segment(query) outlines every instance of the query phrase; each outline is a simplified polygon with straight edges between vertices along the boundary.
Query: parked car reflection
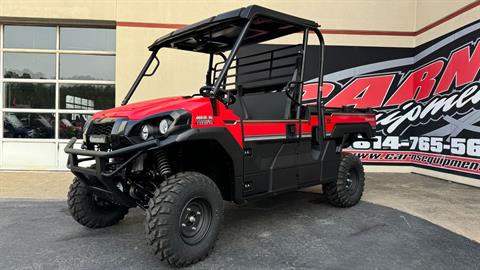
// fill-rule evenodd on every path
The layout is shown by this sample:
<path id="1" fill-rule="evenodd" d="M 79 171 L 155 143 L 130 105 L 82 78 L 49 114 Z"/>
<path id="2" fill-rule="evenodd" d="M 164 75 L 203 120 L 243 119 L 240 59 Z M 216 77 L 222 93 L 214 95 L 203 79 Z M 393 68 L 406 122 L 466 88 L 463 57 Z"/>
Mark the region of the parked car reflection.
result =
<path id="1" fill-rule="evenodd" d="M 54 128 L 55 117 L 53 113 L 17 113 L 9 112 L 4 114 L 4 138 L 54 138 L 55 133 Z"/>
<path id="2" fill-rule="evenodd" d="M 85 114 L 77 114 L 60 114 L 59 129 L 59 139 L 69 139 L 73 137 L 82 138 L 83 128 L 86 121 L 92 116 Z"/>

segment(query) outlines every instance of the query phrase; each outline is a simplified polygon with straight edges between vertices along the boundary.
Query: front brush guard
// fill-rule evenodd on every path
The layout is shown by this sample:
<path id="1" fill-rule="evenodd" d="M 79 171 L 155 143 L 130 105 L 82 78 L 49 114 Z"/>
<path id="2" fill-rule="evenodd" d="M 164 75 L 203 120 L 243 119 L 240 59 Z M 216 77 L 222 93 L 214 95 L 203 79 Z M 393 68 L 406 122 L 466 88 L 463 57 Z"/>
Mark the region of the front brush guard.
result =
<path id="1" fill-rule="evenodd" d="M 154 139 L 144 142 L 108 152 L 104 151 L 97 151 L 80 149 L 76 149 L 73 147 L 78 138 L 73 137 L 67 144 L 64 150 L 69 155 L 67 163 L 67 168 L 71 170 L 71 172 L 83 182 L 93 189 L 95 193 L 100 193 L 99 195 L 112 198 L 114 202 L 129 207 L 133 207 L 137 206 L 137 203 L 116 186 L 113 182 L 113 178 L 118 174 L 129 164 L 142 154 L 149 150 L 160 147 L 162 144 L 160 140 Z M 130 156 L 127 160 L 118 166 L 112 171 L 107 171 L 106 169 L 110 163 L 110 158 L 121 157 L 125 157 L 126 156 Z M 94 177 L 104 185 L 106 190 L 94 187 L 93 188 L 89 177 Z M 95 160 L 95 168 L 88 168 L 79 166 L 80 162 Z M 79 156 L 87 156 L 84 158 L 79 158 Z"/>

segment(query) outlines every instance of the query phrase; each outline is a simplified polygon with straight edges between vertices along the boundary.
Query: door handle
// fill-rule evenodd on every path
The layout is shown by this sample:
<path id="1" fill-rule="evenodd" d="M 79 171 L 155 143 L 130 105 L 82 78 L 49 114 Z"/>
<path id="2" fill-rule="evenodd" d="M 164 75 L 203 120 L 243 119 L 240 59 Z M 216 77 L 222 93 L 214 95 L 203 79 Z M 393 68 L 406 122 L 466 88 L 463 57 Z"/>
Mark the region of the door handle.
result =
<path id="1" fill-rule="evenodd" d="M 287 124 L 286 127 L 286 138 L 289 139 L 293 139 L 297 138 L 296 124 Z"/>

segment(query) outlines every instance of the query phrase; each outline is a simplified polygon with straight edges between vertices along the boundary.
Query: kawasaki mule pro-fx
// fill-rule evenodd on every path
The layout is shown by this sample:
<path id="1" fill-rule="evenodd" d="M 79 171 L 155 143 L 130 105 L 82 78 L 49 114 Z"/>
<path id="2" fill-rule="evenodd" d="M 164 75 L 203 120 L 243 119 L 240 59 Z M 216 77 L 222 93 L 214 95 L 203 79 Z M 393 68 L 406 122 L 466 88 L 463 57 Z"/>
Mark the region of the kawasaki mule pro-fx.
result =
<path id="1" fill-rule="evenodd" d="M 357 157 L 342 152 L 342 148 L 348 147 L 354 140 L 371 140 L 375 127 L 375 117 L 372 111 L 349 108 L 324 108 L 322 104 L 322 72 L 324 42 L 317 23 L 257 6 L 250 6 L 218 15 L 180 29 L 156 40 L 149 48 L 151 54 L 120 107 L 96 113 L 85 126 L 82 149 L 73 148 L 77 138 L 71 139 L 65 149 L 69 156 L 68 167 L 75 176 L 68 195 L 68 205 L 73 218 L 82 225 L 92 228 L 106 227 L 118 223 L 127 213 L 129 208 L 138 206 L 146 211 L 145 227 L 147 242 L 161 259 L 175 266 L 186 266 L 204 259 L 213 248 L 223 217 L 223 200 L 241 204 L 249 200 L 320 184 L 330 203 L 342 207 L 353 206 L 360 200 L 364 186 L 363 166 Z M 191 96 L 162 98 L 126 105 L 144 76 L 152 75 L 159 64 L 157 53 L 162 47 L 209 54 L 205 85 L 199 87 L 198 93 Z M 303 101 L 305 69 L 308 49 L 314 54 L 316 84 L 314 102 Z M 243 48 L 292 34 L 304 40 L 301 44 L 276 46 L 272 49 L 247 53 Z M 319 46 L 307 46 L 309 37 L 319 42 Z M 94 165 L 82 165 L 93 161 Z M 186 80 L 190 74 L 184 74 Z"/>

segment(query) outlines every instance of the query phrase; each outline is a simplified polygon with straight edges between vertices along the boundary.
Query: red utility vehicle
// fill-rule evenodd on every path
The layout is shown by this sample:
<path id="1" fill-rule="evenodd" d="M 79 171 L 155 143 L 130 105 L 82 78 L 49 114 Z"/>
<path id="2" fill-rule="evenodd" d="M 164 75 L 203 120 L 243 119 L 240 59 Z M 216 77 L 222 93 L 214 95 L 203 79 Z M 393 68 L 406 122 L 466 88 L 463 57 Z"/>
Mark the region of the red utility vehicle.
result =
<path id="1" fill-rule="evenodd" d="M 65 149 L 69 156 L 68 166 L 76 177 L 67 196 L 71 214 L 80 224 L 92 228 L 110 226 L 120 221 L 133 206 L 146 210 L 145 226 L 147 242 L 162 259 L 175 266 L 185 266 L 204 259 L 211 250 L 217 237 L 223 216 L 223 200 L 243 203 L 249 200 L 320 184 L 330 203 L 342 207 L 353 206 L 360 200 L 364 186 L 364 172 L 359 158 L 341 151 L 357 140 L 372 140 L 375 128 L 375 116 L 372 111 L 349 108 L 324 108 L 322 104 L 322 78 L 324 42 L 317 23 L 257 6 L 250 6 L 218 15 L 175 31 L 156 40 L 149 48 L 151 55 L 119 108 L 97 112 L 85 126 L 82 149 L 73 148 L 77 138 L 72 138 Z M 143 77 L 153 75 L 159 64 L 157 53 L 162 47 L 207 54 L 210 58 L 206 68 L 206 82 L 194 96 L 163 98 L 126 105 Z M 305 64 L 308 50 L 315 51 L 318 75 L 316 102 L 306 105 L 301 102 L 305 84 Z M 304 37 L 302 44 L 280 46 L 270 50 L 245 54 L 242 48 L 291 34 Z M 319 46 L 307 46 L 309 37 L 318 40 Z M 81 165 L 93 161 L 93 166 Z"/>

